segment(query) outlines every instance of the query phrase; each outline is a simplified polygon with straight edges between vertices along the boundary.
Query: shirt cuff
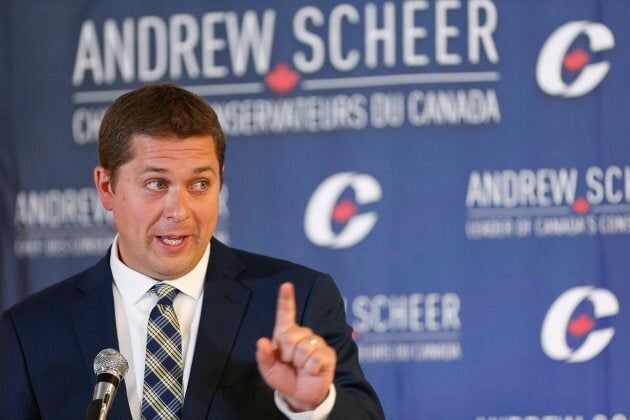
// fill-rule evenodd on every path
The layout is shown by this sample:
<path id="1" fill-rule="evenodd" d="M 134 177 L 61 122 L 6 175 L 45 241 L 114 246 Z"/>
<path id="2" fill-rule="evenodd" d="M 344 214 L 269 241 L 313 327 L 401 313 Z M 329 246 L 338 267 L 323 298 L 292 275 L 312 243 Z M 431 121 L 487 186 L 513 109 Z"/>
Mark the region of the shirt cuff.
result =
<path id="1" fill-rule="evenodd" d="M 312 411 L 298 412 L 292 411 L 284 399 L 280 395 L 278 391 L 274 391 L 274 400 L 278 409 L 290 420 L 326 420 L 334 405 L 336 398 L 336 392 L 334 384 L 330 385 L 328 396 L 322 403 Z"/>

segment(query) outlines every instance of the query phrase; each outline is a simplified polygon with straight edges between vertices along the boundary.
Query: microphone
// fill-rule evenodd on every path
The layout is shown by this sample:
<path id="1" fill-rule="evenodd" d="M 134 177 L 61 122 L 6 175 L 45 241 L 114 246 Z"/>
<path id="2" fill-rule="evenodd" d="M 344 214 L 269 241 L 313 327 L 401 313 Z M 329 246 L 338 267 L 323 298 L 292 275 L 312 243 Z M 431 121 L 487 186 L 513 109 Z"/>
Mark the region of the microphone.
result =
<path id="1" fill-rule="evenodd" d="M 128 363 L 123 355 L 116 350 L 112 349 L 105 349 L 98 353 L 94 360 L 94 371 L 96 375 L 96 384 L 94 390 L 93 399 L 88 406 L 86 416 L 86 420 L 103 420 L 107 418 L 118 386 L 121 381 L 128 370 Z"/>

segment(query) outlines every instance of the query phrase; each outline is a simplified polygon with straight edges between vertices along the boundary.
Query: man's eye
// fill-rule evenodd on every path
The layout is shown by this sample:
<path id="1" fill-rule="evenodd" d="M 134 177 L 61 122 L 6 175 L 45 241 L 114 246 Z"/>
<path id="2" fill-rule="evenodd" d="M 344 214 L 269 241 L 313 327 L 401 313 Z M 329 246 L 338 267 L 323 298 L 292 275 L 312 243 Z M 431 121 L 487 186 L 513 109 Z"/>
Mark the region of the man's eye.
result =
<path id="1" fill-rule="evenodd" d="M 207 180 L 198 180 L 193 183 L 193 189 L 194 189 L 198 191 L 202 191 L 208 189 L 209 185 L 209 181 Z"/>
<path id="2" fill-rule="evenodd" d="M 149 190 L 155 191 L 159 191 L 165 189 L 167 184 L 163 181 L 159 180 L 154 180 L 147 183 L 146 186 Z"/>

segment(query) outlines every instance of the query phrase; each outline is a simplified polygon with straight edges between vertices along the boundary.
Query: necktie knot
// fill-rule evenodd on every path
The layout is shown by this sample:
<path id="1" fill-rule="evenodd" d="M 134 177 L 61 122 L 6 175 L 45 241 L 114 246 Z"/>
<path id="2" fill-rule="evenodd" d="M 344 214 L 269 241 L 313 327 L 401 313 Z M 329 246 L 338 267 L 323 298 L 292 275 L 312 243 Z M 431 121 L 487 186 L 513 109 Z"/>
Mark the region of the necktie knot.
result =
<path id="1" fill-rule="evenodd" d="M 177 294 L 180 291 L 173 286 L 163 283 L 158 283 L 150 290 L 158 296 L 158 300 L 157 304 L 173 306 L 173 301 Z"/>

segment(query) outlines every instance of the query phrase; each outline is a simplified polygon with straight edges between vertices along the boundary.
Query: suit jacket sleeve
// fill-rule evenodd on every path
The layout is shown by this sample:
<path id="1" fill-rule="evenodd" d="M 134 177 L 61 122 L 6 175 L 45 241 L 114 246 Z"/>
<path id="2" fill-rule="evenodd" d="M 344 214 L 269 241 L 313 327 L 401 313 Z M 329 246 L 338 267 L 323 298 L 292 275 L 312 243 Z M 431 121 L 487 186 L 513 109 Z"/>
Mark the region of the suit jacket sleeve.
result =
<path id="1" fill-rule="evenodd" d="M 0 323 L 0 362 L 2 367 L 0 371 L 0 419 L 12 419 L 16 420 L 39 419 L 38 406 L 33 394 L 22 348 L 11 314 L 8 310 L 2 316 Z"/>
<path id="2" fill-rule="evenodd" d="M 373 389 L 365 378 L 358 361 L 358 349 L 352 338 L 352 328 L 347 325 L 343 300 L 331 277 L 326 275 L 320 275 L 314 283 L 307 299 L 301 324 L 310 327 L 318 334 L 325 338 L 328 344 L 336 350 L 338 358 L 334 381 L 337 394 L 335 404 L 328 418 L 329 420 L 342 419 L 347 420 L 358 419 L 383 419 L 384 415 L 379 401 Z"/>

